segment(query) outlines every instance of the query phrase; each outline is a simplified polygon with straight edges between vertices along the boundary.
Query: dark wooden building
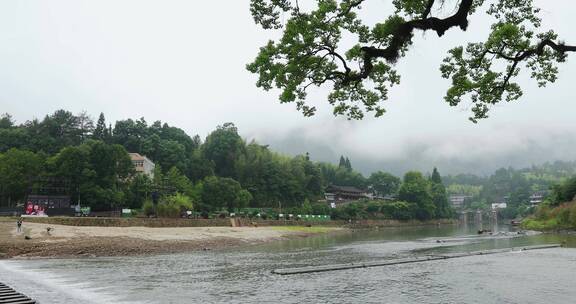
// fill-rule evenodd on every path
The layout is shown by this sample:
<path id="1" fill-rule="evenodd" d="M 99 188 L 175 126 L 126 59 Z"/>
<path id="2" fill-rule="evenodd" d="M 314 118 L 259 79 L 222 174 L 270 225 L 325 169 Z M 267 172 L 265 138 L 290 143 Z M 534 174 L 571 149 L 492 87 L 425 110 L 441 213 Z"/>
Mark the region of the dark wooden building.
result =
<path id="1" fill-rule="evenodd" d="M 365 191 L 351 186 L 347 186 L 329 185 L 325 190 L 325 198 L 328 203 L 332 206 L 338 205 L 346 203 L 363 199 L 369 199 L 370 195 Z"/>

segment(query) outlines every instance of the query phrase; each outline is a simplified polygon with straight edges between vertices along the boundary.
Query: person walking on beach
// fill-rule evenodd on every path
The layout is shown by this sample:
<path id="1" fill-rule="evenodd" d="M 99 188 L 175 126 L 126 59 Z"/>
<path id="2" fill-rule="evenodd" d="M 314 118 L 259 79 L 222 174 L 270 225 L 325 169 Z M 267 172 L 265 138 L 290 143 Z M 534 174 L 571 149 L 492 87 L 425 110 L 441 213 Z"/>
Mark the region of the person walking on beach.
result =
<path id="1" fill-rule="evenodd" d="M 17 232 L 20 233 L 21 233 L 22 229 L 21 227 L 22 225 L 22 219 L 19 219 L 17 222 Z"/>

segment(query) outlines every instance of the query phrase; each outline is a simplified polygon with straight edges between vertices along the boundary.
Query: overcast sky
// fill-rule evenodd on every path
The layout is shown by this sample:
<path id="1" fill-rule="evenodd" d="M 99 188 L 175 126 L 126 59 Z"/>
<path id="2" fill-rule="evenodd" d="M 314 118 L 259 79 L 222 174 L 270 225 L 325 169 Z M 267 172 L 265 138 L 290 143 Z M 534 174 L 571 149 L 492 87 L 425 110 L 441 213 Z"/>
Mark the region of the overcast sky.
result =
<path id="1" fill-rule="evenodd" d="M 245 70 L 245 65 L 255 57 L 259 48 L 275 34 L 258 29 L 249 15 L 249 0 L 203 1 L 175 0 L 102 0 L 35 1 L 0 1 L 0 112 L 10 112 L 19 123 L 63 108 L 76 113 L 85 110 L 96 118 L 101 111 L 110 120 L 145 117 L 147 121 L 161 120 L 203 137 L 220 124 L 234 121 L 244 138 L 269 144 L 278 151 L 293 154 L 310 152 L 313 159 L 336 162 L 341 153 L 349 156 L 354 166 L 366 173 L 377 170 L 387 170 L 399 174 L 410 169 L 429 171 L 432 166 L 439 166 L 442 173 L 474 172 L 486 173 L 500 166 L 526 166 L 547 161 L 576 159 L 576 53 L 561 68 L 559 81 L 541 90 L 529 78 L 520 80 L 525 93 L 520 102 L 496 106 L 490 118 L 475 125 L 466 119 L 470 114 L 466 106 L 451 108 L 442 99 L 450 82 L 441 78 L 438 68 L 448 49 L 468 41 L 480 41 L 486 38 L 490 19 L 483 15 L 473 16 L 468 32 L 453 29 L 440 39 L 433 33 L 418 33 L 408 55 L 396 65 L 402 76 L 402 84 L 392 90 L 386 105 L 388 111 L 382 118 L 351 122 L 332 116 L 325 102 L 325 90 L 316 90 L 310 95 L 311 101 L 320 107 L 314 118 L 303 118 L 291 104 L 279 105 L 276 92 L 264 92 L 254 87 L 256 77 Z M 543 9 L 544 27 L 556 29 L 561 38 L 576 45 L 575 22 L 576 1 L 558 0 L 535 1 Z M 366 17 L 373 21 L 384 20 L 389 0 L 369 0 Z"/>

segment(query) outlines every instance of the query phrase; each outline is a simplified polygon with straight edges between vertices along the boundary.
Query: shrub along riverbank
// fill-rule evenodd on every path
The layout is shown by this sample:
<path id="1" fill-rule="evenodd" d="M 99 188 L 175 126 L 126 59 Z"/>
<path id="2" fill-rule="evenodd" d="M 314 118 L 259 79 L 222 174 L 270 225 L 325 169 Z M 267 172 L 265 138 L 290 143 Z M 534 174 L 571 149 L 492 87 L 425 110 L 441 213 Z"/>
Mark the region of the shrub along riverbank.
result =
<path id="1" fill-rule="evenodd" d="M 535 213 L 530 217 L 524 220 L 522 226 L 526 229 L 545 231 L 548 230 L 576 230 L 576 177 L 574 177 L 552 187 L 552 192 L 550 196 L 546 201 L 536 208 Z"/>
<path id="2" fill-rule="evenodd" d="M 552 207 L 545 205 L 538 207 L 535 213 L 532 217 L 525 219 L 522 224 L 522 227 L 526 229 L 543 231 L 558 230 L 576 230 L 576 200 L 571 202 L 562 204 L 556 207 Z"/>

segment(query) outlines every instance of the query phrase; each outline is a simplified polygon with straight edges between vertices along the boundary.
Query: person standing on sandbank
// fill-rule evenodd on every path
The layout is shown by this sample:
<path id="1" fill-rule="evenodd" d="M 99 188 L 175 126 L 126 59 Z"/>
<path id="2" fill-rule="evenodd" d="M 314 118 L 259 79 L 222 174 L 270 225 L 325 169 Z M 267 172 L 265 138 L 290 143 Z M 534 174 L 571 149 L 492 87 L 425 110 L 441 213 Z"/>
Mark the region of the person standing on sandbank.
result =
<path id="1" fill-rule="evenodd" d="M 23 223 L 22 219 L 18 219 L 17 222 L 17 232 L 20 233 L 22 232 L 22 223 Z"/>

